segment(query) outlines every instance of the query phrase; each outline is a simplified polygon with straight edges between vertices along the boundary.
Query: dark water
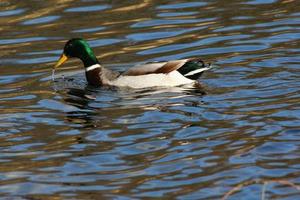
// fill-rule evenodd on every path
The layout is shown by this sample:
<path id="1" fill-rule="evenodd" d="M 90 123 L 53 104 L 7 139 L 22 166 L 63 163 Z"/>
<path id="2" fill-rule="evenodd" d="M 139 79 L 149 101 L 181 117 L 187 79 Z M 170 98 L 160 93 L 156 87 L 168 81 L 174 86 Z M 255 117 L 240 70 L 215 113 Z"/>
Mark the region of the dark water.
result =
<path id="1" fill-rule="evenodd" d="M 24 1 L 10 0 L 0 0 L 0 183 L 0 199 L 142 199 L 146 198 L 183 199 L 219 199 L 234 187 L 244 184 L 241 190 L 231 195 L 229 199 L 260 199 L 264 181 L 270 180 L 276 181 L 265 186 L 265 199 L 300 199 L 300 192 L 294 186 L 277 183 L 276 180 L 283 180 L 296 185 L 300 185 L 300 34 L 300 3 L 295 0 L 251 0 L 173 1 L 159 0 L 128 1 L 58 0 L 46 1 L 28 0 Z M 74 59 L 56 72 L 56 82 L 51 82 L 51 68 L 59 56 L 65 42 L 72 37 L 84 37 L 89 41 L 102 63 L 116 70 L 124 70 L 135 64 L 145 61 L 175 59 L 199 56 L 220 66 L 202 76 L 203 89 L 168 88 L 155 90 L 131 90 L 87 87 L 81 63 Z M 253 180 L 261 182 L 245 184 Z"/>

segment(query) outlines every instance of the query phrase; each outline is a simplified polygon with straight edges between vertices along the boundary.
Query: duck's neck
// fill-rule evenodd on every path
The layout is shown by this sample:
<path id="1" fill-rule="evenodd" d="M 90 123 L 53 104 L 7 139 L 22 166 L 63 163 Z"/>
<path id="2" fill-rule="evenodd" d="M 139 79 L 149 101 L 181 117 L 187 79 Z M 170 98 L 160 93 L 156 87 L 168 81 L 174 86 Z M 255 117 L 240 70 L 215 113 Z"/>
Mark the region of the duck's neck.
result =
<path id="1" fill-rule="evenodd" d="M 90 59 L 83 61 L 85 69 L 86 76 L 87 82 L 88 80 L 89 85 L 96 86 L 101 86 L 103 84 L 101 79 L 101 75 L 102 67 L 96 58 L 95 56 L 93 59 Z"/>
<path id="2" fill-rule="evenodd" d="M 90 86 L 91 85 L 96 86 L 100 86 L 103 85 L 101 77 L 102 66 L 98 63 L 96 64 L 94 64 L 88 67 L 85 67 L 86 78 Z"/>
<path id="3" fill-rule="evenodd" d="M 99 62 L 91 49 L 87 49 L 87 50 L 83 52 L 80 56 L 80 60 L 81 59 L 83 63 L 85 68 L 87 69 L 87 68 L 96 64 L 99 64 Z"/>
<path id="4" fill-rule="evenodd" d="M 92 51 L 92 50 L 88 51 L 87 51 L 81 55 L 80 59 L 81 59 L 83 63 L 85 68 L 86 78 L 90 86 L 91 85 L 96 86 L 100 86 L 104 83 L 102 83 L 101 75 L 102 67 L 96 57 Z"/>

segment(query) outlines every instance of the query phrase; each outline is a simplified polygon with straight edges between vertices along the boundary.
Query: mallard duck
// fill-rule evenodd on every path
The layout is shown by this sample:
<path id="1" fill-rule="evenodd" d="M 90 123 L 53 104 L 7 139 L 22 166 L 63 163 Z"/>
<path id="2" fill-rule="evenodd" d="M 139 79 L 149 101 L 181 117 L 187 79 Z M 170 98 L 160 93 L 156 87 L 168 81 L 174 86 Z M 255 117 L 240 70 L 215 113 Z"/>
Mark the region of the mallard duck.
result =
<path id="1" fill-rule="evenodd" d="M 177 86 L 189 84 L 198 84 L 197 80 L 203 72 L 211 68 L 211 64 L 205 64 L 200 58 L 193 58 L 160 62 L 155 62 L 138 65 L 131 68 L 129 70 L 122 73 L 110 70 L 101 65 L 88 44 L 84 39 L 78 38 L 73 38 L 66 43 L 64 47 L 63 53 L 53 68 L 55 69 L 62 65 L 67 59 L 73 57 L 78 58 L 84 63 L 86 77 L 88 84 L 94 86 L 100 86 L 107 85 L 121 87 L 141 88 L 152 87 L 160 87 Z"/>

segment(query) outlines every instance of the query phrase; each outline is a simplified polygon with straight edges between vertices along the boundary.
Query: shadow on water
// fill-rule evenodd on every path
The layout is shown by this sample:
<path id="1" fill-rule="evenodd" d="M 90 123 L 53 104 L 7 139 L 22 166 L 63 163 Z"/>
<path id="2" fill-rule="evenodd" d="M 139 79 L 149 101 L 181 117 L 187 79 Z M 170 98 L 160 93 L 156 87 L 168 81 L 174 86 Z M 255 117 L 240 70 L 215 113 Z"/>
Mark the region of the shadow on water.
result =
<path id="1" fill-rule="evenodd" d="M 120 109 L 129 109 L 131 108 L 144 110 L 151 109 L 158 109 L 162 111 L 164 107 L 175 105 L 170 102 L 166 102 L 164 105 L 160 103 L 166 99 L 178 99 L 190 96 L 197 97 L 197 103 L 192 104 L 199 107 L 199 98 L 207 94 L 205 90 L 206 88 L 199 84 L 192 86 L 169 87 L 136 89 L 128 88 L 118 88 L 109 86 L 105 86 L 98 88 L 86 85 L 77 86 L 77 88 L 73 86 L 77 79 L 70 77 L 65 77 L 62 79 L 57 79 L 54 84 L 56 89 L 56 92 L 60 94 L 63 98 L 64 103 L 70 106 L 78 108 L 78 110 L 74 111 L 66 112 L 66 121 L 71 122 L 80 122 L 83 129 L 89 127 L 95 127 L 94 123 L 98 120 L 94 120 L 102 115 L 105 116 L 108 111 L 118 105 Z M 107 97 L 107 93 L 117 98 L 110 102 L 111 99 L 104 99 L 101 95 L 105 94 Z M 100 106 L 93 106 L 93 104 Z"/>

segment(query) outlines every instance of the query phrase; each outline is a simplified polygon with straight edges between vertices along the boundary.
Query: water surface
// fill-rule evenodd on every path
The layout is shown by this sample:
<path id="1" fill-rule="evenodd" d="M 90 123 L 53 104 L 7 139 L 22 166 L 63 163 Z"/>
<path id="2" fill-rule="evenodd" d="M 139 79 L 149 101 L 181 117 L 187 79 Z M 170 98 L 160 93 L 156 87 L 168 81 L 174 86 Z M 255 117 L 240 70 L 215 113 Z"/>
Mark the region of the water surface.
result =
<path id="1" fill-rule="evenodd" d="M 141 1 L 83 1 L 66 0 L 41 1 L 29 0 L 25 1 L 5 0 L 0 2 L 0 187 L 1 199 L 142 199 L 146 198 L 183 199 L 220 199 L 234 187 L 245 184 L 241 190 L 230 195 L 230 199 L 260 199 L 264 181 L 276 181 L 266 185 L 266 199 L 300 199 L 300 192 L 293 186 L 275 182 L 281 179 L 300 186 L 300 73 L 299 69 L 300 59 L 300 8 L 294 0 L 172 1 L 145 0 Z M 56 72 L 56 82 L 51 81 L 51 68 L 60 55 L 65 42 L 72 37 L 83 37 L 90 43 L 101 63 L 112 69 L 123 71 L 140 62 L 184 58 L 198 56 L 219 66 L 201 78 L 202 89 L 181 88 L 168 88 L 137 90 L 88 87 L 85 81 L 82 64 L 77 60 L 70 61 Z M 260 180 L 251 184 L 246 183 L 253 180 Z"/>

